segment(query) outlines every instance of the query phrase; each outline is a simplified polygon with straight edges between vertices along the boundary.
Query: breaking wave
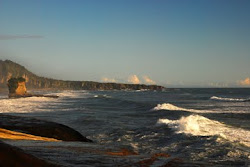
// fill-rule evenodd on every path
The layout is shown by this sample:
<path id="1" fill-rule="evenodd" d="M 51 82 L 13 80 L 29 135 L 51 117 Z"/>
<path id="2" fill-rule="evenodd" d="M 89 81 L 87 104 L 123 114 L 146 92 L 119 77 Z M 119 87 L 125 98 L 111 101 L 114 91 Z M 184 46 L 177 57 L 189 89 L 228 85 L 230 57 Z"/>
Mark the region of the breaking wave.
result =
<path id="1" fill-rule="evenodd" d="M 169 103 L 162 103 L 164 104 L 159 104 L 151 110 L 159 111 L 157 110 L 164 110 L 179 111 L 185 111 L 195 113 L 250 113 L 247 111 L 223 111 L 207 110 L 190 109 L 184 108 L 179 107 Z"/>
<path id="2" fill-rule="evenodd" d="M 56 95 L 60 97 L 61 98 L 88 98 L 89 94 L 87 91 L 83 90 L 67 90 L 60 92 L 50 93 L 50 95 Z"/>
<path id="3" fill-rule="evenodd" d="M 58 100 L 58 99 L 42 97 L 31 97 L 27 98 L 9 99 L 0 99 L 0 113 L 27 113 L 41 111 L 45 111 L 44 106 L 52 105 L 53 106 L 57 104 Z"/>
<path id="4" fill-rule="evenodd" d="M 110 98 L 112 97 L 105 94 L 103 95 L 94 95 L 94 98 Z"/>
<path id="5" fill-rule="evenodd" d="M 221 97 L 213 96 L 209 98 L 212 100 L 224 101 L 237 102 L 243 102 L 250 101 L 250 100 L 248 97 L 247 99 L 241 98 L 229 98 Z"/>
<path id="6" fill-rule="evenodd" d="M 250 147 L 250 131 L 238 128 L 236 128 L 230 127 L 217 121 L 211 120 L 202 116 L 198 115 L 191 115 L 189 116 L 180 118 L 179 120 L 159 119 L 157 123 L 158 124 L 165 124 L 176 131 L 176 133 L 182 133 L 189 134 L 195 136 L 218 136 L 225 139 L 230 141 L 231 142 L 238 142 L 238 143 L 246 145 L 246 146 Z"/>

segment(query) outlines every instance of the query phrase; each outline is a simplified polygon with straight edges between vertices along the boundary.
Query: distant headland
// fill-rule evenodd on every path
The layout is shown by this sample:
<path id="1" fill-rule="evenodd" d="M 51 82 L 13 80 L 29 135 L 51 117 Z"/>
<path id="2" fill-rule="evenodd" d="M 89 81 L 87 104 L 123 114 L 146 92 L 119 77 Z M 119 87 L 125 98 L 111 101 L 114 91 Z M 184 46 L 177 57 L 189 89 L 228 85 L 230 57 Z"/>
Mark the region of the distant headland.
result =
<path id="1" fill-rule="evenodd" d="M 7 87 L 7 83 L 10 78 L 17 77 L 15 78 L 21 77 L 25 78 L 27 87 L 29 88 L 40 89 L 63 89 L 84 90 L 144 90 L 160 90 L 164 89 L 164 87 L 156 85 L 133 84 L 113 83 L 104 83 L 89 81 L 69 81 L 59 80 L 48 78 L 38 76 L 31 72 L 26 69 L 25 67 L 14 62 L 9 60 L 5 60 L 5 61 L 0 60 L 0 88 L 5 88 Z"/>

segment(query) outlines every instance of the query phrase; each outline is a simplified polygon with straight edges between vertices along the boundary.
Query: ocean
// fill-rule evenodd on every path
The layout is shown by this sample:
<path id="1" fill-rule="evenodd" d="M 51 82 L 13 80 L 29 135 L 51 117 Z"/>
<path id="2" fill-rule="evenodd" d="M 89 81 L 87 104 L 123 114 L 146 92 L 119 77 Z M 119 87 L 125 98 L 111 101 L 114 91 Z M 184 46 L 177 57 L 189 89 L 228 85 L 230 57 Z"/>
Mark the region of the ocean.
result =
<path id="1" fill-rule="evenodd" d="M 94 141 L 94 143 L 68 142 L 54 142 L 19 140 L 3 140 L 4 142 L 21 148 L 27 152 L 45 160 L 69 167 L 94 166 L 146 166 L 145 162 L 149 162 L 148 166 L 165 166 L 169 165 L 190 166 L 250 166 L 250 89 L 167 89 L 164 91 L 149 91 L 145 90 L 139 91 L 75 91 L 71 90 L 65 91 L 33 91 L 35 93 L 59 95 L 58 99 L 39 97 L 35 97 L 16 99 L 8 99 L 6 94 L 0 94 L 0 113 L 37 118 L 64 124 L 80 132 L 81 134 Z M 108 152 L 118 152 L 124 148 L 137 154 L 122 156 L 111 154 Z M 154 155 L 163 153 L 169 156 L 159 156 L 154 159 Z"/>

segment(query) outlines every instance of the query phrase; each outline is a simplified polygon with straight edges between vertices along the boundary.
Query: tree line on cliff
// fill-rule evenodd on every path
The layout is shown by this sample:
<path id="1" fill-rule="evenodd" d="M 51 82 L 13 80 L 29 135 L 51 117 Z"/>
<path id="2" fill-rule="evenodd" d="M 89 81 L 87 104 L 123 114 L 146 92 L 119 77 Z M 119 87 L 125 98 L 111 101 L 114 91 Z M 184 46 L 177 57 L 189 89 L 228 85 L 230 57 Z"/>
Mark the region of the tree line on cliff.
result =
<path id="1" fill-rule="evenodd" d="M 14 62 L 9 60 L 5 60 L 5 61 L 0 60 L 0 87 L 4 88 L 7 87 L 7 83 L 10 78 L 15 77 L 22 77 L 26 79 L 26 84 L 28 88 L 45 89 L 51 88 L 62 89 L 70 89 L 97 90 L 123 90 L 127 89 L 132 90 L 139 90 L 143 89 L 154 90 L 161 90 L 164 88 L 161 86 L 154 85 L 134 84 L 112 83 L 104 83 L 89 81 L 69 81 L 59 80 L 48 78 L 38 76 L 31 72 L 26 69 L 25 67 L 18 64 Z"/>

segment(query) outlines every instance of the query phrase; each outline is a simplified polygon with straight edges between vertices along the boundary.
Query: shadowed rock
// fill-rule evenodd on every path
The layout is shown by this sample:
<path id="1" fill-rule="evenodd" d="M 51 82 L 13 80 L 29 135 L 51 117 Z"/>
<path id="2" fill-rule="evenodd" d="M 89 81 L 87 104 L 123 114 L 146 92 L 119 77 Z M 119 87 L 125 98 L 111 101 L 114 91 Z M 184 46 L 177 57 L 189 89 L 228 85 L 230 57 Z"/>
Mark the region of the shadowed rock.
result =
<path id="1" fill-rule="evenodd" d="M 17 131 L 24 133 L 45 137 L 52 138 L 65 141 L 73 141 L 88 142 L 92 142 L 92 140 L 88 139 L 75 130 L 67 126 L 60 124 L 52 122 L 40 120 L 39 119 L 23 117 L 6 115 L 1 115 L 0 118 L 0 128 L 3 128 L 8 130 Z"/>
<path id="2" fill-rule="evenodd" d="M 3 167 L 43 167 L 59 167 L 58 165 L 52 164 L 43 160 L 40 159 L 32 155 L 25 153 L 23 150 L 13 146 L 7 144 L 1 141 L 0 142 L 0 166 Z"/>

